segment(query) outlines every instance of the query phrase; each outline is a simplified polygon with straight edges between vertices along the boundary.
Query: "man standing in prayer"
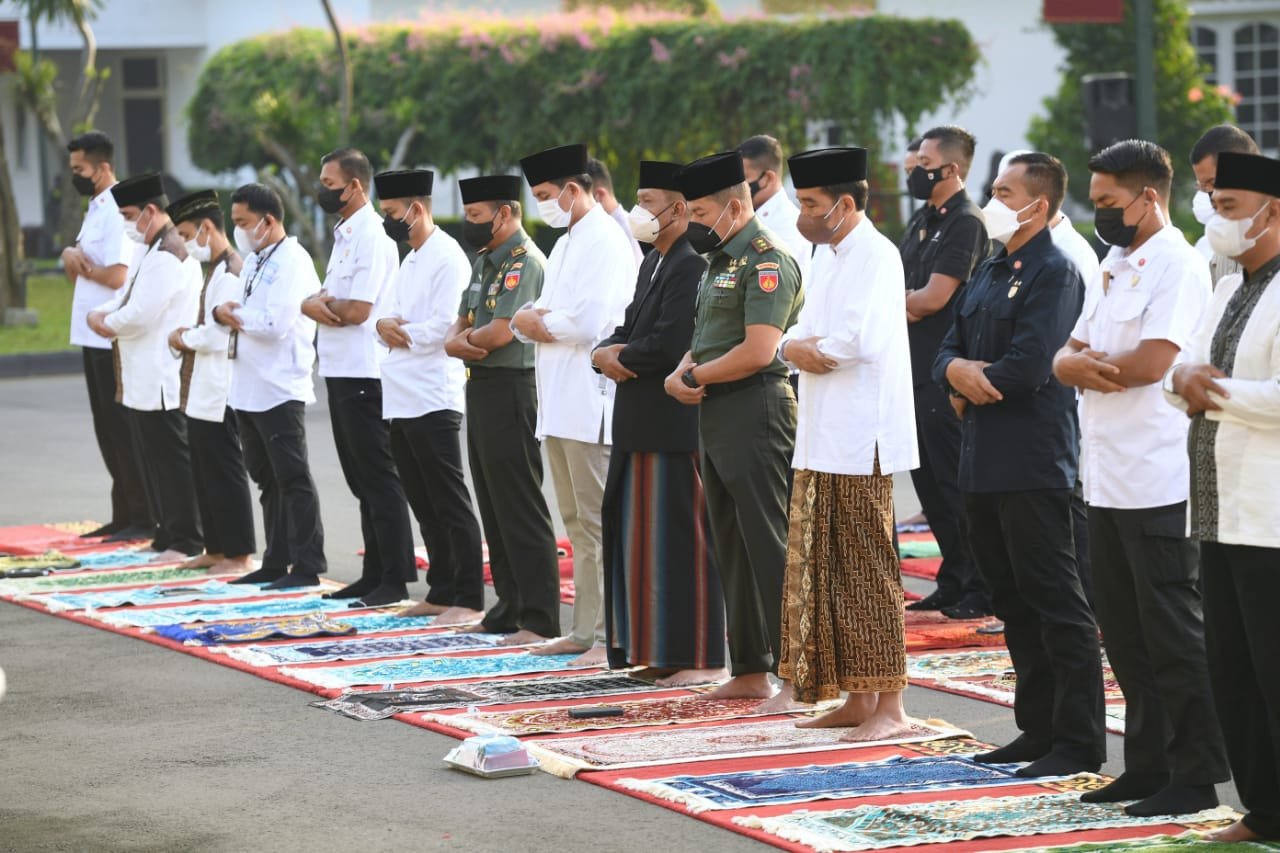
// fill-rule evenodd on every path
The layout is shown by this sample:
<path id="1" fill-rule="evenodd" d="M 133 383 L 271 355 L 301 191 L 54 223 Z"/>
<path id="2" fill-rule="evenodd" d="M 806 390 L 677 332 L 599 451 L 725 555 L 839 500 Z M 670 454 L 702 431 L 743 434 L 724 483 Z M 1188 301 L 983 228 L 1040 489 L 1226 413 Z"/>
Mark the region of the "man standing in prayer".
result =
<path id="1" fill-rule="evenodd" d="M 633 259 L 637 267 L 642 263 L 644 253 L 630 226 L 629 213 L 616 197 L 611 173 L 606 165 L 598 158 L 588 157 L 586 173 L 593 183 L 591 192 L 597 203 L 618 225 L 632 248 Z"/>
<path id="2" fill-rule="evenodd" d="M 535 372 L 539 400 L 537 436 L 544 441 L 561 516 L 573 548 L 575 601 L 571 634 L 533 650 L 534 654 L 580 653 L 579 664 L 605 664 L 601 511 L 609 461 L 613 384 L 591 370 L 590 349 L 621 322 L 635 285 L 636 269 L 627 239 L 592 196 L 585 146 L 577 144 L 552 148 L 521 159 L 521 166 L 539 207 L 539 214 L 550 227 L 569 229 L 558 240 L 547 262 L 544 289 L 537 299 L 517 311 L 511 322 L 516 337 L 535 343 Z"/>
<path id="3" fill-rule="evenodd" d="M 944 126 L 928 130 L 922 138 L 915 167 L 906 180 L 911 197 L 926 203 L 910 219 L 899 246 L 906 276 L 906 305 L 913 374 L 920 466 L 911 472 L 913 485 L 943 558 L 937 577 L 937 590 L 907 607 L 912 610 L 939 610 L 953 618 L 974 618 L 991 613 L 989 596 L 964 533 L 963 508 L 956 480 L 960 454 L 960 426 L 943 391 L 932 381 L 931 372 L 940 345 L 951 326 L 963 290 L 977 263 L 987 255 L 988 239 L 980 212 L 968 196 L 963 183 L 972 162 L 976 143 L 973 136 L 960 127 Z"/>
<path id="4" fill-rule="evenodd" d="M 302 312 L 318 324 L 316 344 L 320 375 L 325 378 L 330 416 L 339 462 L 349 488 L 359 503 L 364 550 L 361 579 L 325 596 L 338 599 L 355 599 L 352 606 L 383 606 L 408 598 L 407 584 L 417 579 L 408 506 L 391 452 L 387 423 L 384 419 L 379 365 L 383 354 L 371 321 L 381 315 L 389 285 L 397 271 L 398 255 L 394 241 L 388 237 L 368 195 L 372 182 L 372 169 L 365 155 L 354 149 L 339 149 L 323 156 L 317 201 L 324 212 L 339 215 L 323 288 L 302 302 Z"/>
<path id="5" fill-rule="evenodd" d="M 545 258 L 521 225 L 522 180 L 517 176 L 489 175 L 459 181 L 459 190 L 464 208 L 463 239 L 479 252 L 444 348 L 450 356 L 463 360 L 469 372 L 466 388 L 467 449 L 477 501 L 486 540 L 497 603 L 486 613 L 480 625 L 484 631 L 547 639 L 560 635 L 559 579 L 555 530 L 542 490 L 543 476 L 541 450 L 535 434 L 538 401 L 534 373 L 534 346 L 514 339 L 510 321 L 519 306 L 537 298 L 541 291 Z"/>
<path id="6" fill-rule="evenodd" d="M 460 440 L 466 372 L 462 362 L 447 355 L 443 346 L 469 282 L 470 264 L 456 240 L 435 225 L 431 214 L 434 173 L 427 170 L 381 172 L 373 178 L 387 235 L 410 247 L 389 290 L 383 315 L 376 319 L 376 330 L 389 351 L 382 364 L 383 414 L 389 424 L 390 447 L 403 488 L 420 528 L 429 559 L 427 578 L 429 589 L 425 601 L 406 611 L 406 615 L 435 615 L 435 625 L 474 623 L 483 617 L 483 575 L 481 535 L 465 481 Z"/>
<path id="7" fill-rule="evenodd" d="M 203 538 L 193 485 L 185 419 L 180 410 L 179 363 L 167 349 L 168 332 L 195 315 L 201 278 L 200 264 L 189 256 L 165 209 L 168 203 L 159 174 L 151 173 L 116 184 L 110 190 L 125 222 L 125 235 L 138 246 L 128 282 L 86 318 L 88 328 L 112 342 L 117 374 L 117 399 L 127 411 L 135 446 L 142 449 L 147 491 L 159 522 L 151 548 L 167 558 L 199 555 L 203 550 Z"/>
<path id="8" fill-rule="evenodd" d="M 988 232 L 1005 247 L 979 267 L 958 305 L 955 324 L 942 343 L 934 368 L 935 379 L 950 395 L 955 412 L 963 419 L 959 482 L 964 501 L 970 546 L 991 593 L 995 613 L 1005 624 L 1005 635 L 1017 678 L 1015 720 L 1022 733 L 1013 743 L 975 758 L 986 763 L 1032 762 L 1017 772 L 1021 777 L 1096 772 L 1105 758 L 1101 656 L 1097 628 L 1079 579 L 1072 536 L 1071 494 L 1077 479 L 1078 437 L 1075 393 L 1052 378 L 1052 360 L 1080 312 L 1084 286 L 1078 269 L 1053 243 L 1048 227 L 1065 195 L 1066 171 L 1057 159 L 1042 153 L 1018 156 L 993 184 L 993 198 L 984 211 Z"/>
<path id="9" fill-rule="evenodd" d="M 1179 365 L 1162 382 L 1169 401 L 1192 417 L 1188 445 L 1191 464 L 1190 518 L 1192 536 L 1200 541 L 1209 673 L 1237 791 L 1248 813 L 1241 821 L 1208 837 L 1219 842 L 1280 841 L 1280 657 L 1280 626 L 1274 607 L 1280 596 L 1280 364 L 1280 187 L 1280 160 L 1226 150 L 1218 155 L 1212 200 L 1216 211 L 1206 228 L 1214 252 L 1239 262 L 1243 271 L 1221 279 Z"/>
<path id="10" fill-rule="evenodd" d="M 249 474 L 260 489 L 266 547 L 260 567 L 232 583 L 265 583 L 270 589 L 315 586 L 327 568 L 318 496 L 309 468 L 305 430 L 305 405 L 315 401 L 311 375 L 314 359 L 315 323 L 298 310 L 304 297 L 320 288 L 313 259 L 294 237 L 286 236 L 282 201 L 272 189 L 257 183 L 240 186 L 231 197 L 236 247 L 245 254 L 240 292 L 214 309 L 213 320 L 229 329 L 228 358 L 232 360 L 231 386 L 228 399 L 240 425 L 242 446 Z"/>
<path id="11" fill-rule="evenodd" d="M 639 165 L 639 189 L 630 227 L 636 239 L 654 246 L 640 266 L 634 298 L 621 325 L 592 351 L 592 364 L 616 384 L 611 453 L 603 510 L 606 623 L 610 667 L 642 666 L 664 671 L 660 686 L 680 686 L 717 680 L 725 676 L 723 597 L 710 544 L 698 457 L 698 410 L 675 401 L 665 393 L 663 382 L 687 350 L 692 335 L 697 287 L 707 264 L 687 243 L 688 209 L 676 179 L 680 164 L 643 160 Z"/>
<path id="12" fill-rule="evenodd" d="M 1196 181 L 1196 191 L 1192 201 L 1193 214 L 1201 225 L 1207 225 L 1215 213 L 1211 197 L 1215 184 L 1215 174 L 1218 155 L 1224 152 L 1259 154 L 1258 146 L 1248 133 L 1233 125 L 1224 124 L 1209 128 L 1193 146 L 1189 158 Z M 1241 266 L 1234 260 L 1213 251 L 1206 232 L 1194 246 L 1208 260 L 1211 280 L 1214 287 L 1223 277 L 1241 272 Z"/>
<path id="13" fill-rule="evenodd" d="M 753 208 L 762 225 L 779 238 L 795 260 L 801 272 L 802 280 L 807 280 L 814 245 L 806 240 L 797 228 L 798 209 L 788 196 L 783 181 L 783 150 L 777 138 L 766 135 L 755 135 L 739 144 L 738 151 L 742 154 L 744 171 L 752 197 Z"/>
<path id="14" fill-rule="evenodd" d="M 109 137 L 100 131 L 90 131 L 74 138 L 67 144 L 72 181 L 78 193 L 89 198 L 88 207 L 75 244 L 64 249 L 61 255 L 64 271 L 74 287 L 71 315 L 70 343 L 81 348 L 94 431 L 102 458 L 111 478 L 111 521 L 84 536 L 110 536 L 109 541 L 125 541 L 154 537 L 155 519 L 146 491 L 142 453 L 134 444 L 124 407 L 116 399 L 116 373 L 111 340 L 94 332 L 86 323 L 88 312 L 111 299 L 124 284 L 136 244 L 125 236 L 125 224 L 110 189 L 117 183 L 112 162 L 114 147 Z"/>
<path id="15" fill-rule="evenodd" d="M 832 148 L 795 155 L 788 162 L 800 205 L 799 229 L 816 246 L 804 307 L 796 324 L 781 338 L 780 357 L 801 370 L 787 562 L 782 614 L 782 649 L 778 675 L 787 682 L 770 704 L 782 709 L 793 699 L 810 704 L 849 694 L 842 706 L 801 726 L 857 726 L 853 740 L 885 740 L 912 731 L 902 703 L 906 684 L 904 604 L 899 563 L 894 546 L 893 474 L 917 466 L 912 379 L 906 320 L 901 308 L 905 277 L 896 245 L 878 232 L 865 213 L 868 194 L 866 148 Z"/>
<path id="16" fill-rule="evenodd" d="M 1090 195 L 1097 208 L 1098 234 L 1112 246 L 1098 275 L 1088 283 L 1084 307 L 1069 340 L 1054 359 L 1054 374 L 1063 384 L 1079 389 L 1082 438 L 1081 471 L 1087 505 L 1095 611 L 1106 642 L 1107 655 L 1126 699 L 1125 773 L 1104 788 L 1081 795 L 1085 802 L 1141 801 L 1125 808 L 1132 815 L 1187 814 L 1218 805 L 1214 784 L 1230 777 L 1209 687 L 1196 545 L 1185 536 L 1189 475 L 1186 451 L 1187 418 L 1162 403 L 1160 381 L 1190 339 L 1211 292 L 1208 266 L 1168 218 L 1167 208 L 1173 173 L 1168 153 L 1153 143 L 1126 139 L 1093 156 Z"/>
<path id="17" fill-rule="evenodd" d="M 206 553 L 187 563 L 191 567 L 208 567 L 214 572 L 244 574 L 252 569 L 251 561 L 256 549 L 252 503 L 236 416 L 227 404 L 232 366 L 228 356 L 229 331 L 211 318 L 215 306 L 238 297 L 241 288 L 239 276 L 243 262 L 224 232 L 222 212 L 216 191 L 208 190 L 189 195 L 171 204 L 167 211 L 190 257 L 207 265 L 193 326 L 180 326 L 169 333 L 169 348 L 181 354 L 181 408 L 186 418 L 196 496 L 202 522 Z"/>
<path id="18" fill-rule="evenodd" d="M 787 547 L 787 477 L 795 440 L 796 402 L 786 366 L 776 354 L 783 333 L 794 324 L 803 302 L 799 266 L 754 213 L 740 152 L 711 154 L 685 166 L 678 175 L 679 186 L 690 206 L 691 220 L 686 236 L 694 250 L 707 256 L 710 264 L 699 286 L 691 349 L 664 382 L 667 393 L 686 405 L 700 405 L 701 468 L 715 553 L 724 593 L 732 678 L 708 695 L 718 698 L 769 698 L 774 691 L 767 675 L 775 669 L 780 648 L 781 599 Z"/>

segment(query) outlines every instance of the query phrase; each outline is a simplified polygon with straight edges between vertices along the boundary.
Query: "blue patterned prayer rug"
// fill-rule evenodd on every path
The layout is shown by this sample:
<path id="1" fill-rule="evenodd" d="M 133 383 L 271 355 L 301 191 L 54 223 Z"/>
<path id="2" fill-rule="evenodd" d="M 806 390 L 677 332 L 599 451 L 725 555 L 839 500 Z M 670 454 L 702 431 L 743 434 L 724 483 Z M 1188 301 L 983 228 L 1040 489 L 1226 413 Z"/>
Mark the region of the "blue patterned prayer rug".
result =
<path id="1" fill-rule="evenodd" d="M 1086 831 L 1106 828 L 1195 823 L 1233 817 L 1235 813 L 1228 807 L 1172 818 L 1168 816 L 1133 817 L 1125 813 L 1122 804 L 1094 804 L 1081 802 L 1077 792 L 1044 795 L 885 805 L 871 805 L 821 812 L 800 811 L 779 817 L 734 817 L 735 823 L 823 851 L 866 850 L 997 837 L 1016 837 Z"/>
<path id="2" fill-rule="evenodd" d="M 63 590 L 73 590 L 154 583 L 183 579 L 206 578 L 205 572 L 182 569 L 175 566 L 164 566 L 101 572 L 79 572 L 72 574 L 56 574 L 51 576 L 0 580 L 0 596 L 18 596 Z"/>
<path id="3" fill-rule="evenodd" d="M 322 614 L 302 615 L 224 623 L 213 622 L 201 624 L 177 624 L 156 626 L 152 631 L 159 636 L 189 645 L 214 645 L 226 643 L 258 642 L 269 639 L 300 639 L 316 637 L 354 635 L 356 630 L 347 617 L 341 617 L 343 621 L 334 621 Z"/>
<path id="4" fill-rule="evenodd" d="M 424 628 L 429 627 L 434 620 L 434 616 L 415 616 L 411 617 L 401 616 L 391 612 L 372 612 L 370 613 L 360 613 L 342 617 L 343 623 L 355 627 L 360 634 L 368 634 Z"/>
<path id="5" fill-rule="evenodd" d="M 680 776 L 648 780 L 636 779 L 618 780 L 620 786 L 686 805 L 693 812 L 717 809 L 731 809 L 857 797 L 1022 783 L 1027 780 L 1014 776 L 1017 764 L 995 765 L 980 764 L 967 757 L 949 756 L 895 757 L 880 761 L 731 772 L 701 776 Z"/>
<path id="6" fill-rule="evenodd" d="M 77 554 L 81 569 L 88 570 L 102 570 L 143 566 L 155 561 L 159 554 L 149 549 L 124 548 L 111 551 L 82 554 Z"/>
<path id="7" fill-rule="evenodd" d="M 86 593 L 55 593 L 39 596 L 36 600 L 45 605 L 51 611 L 97 609 L 136 605 L 147 605 L 167 603 L 184 603 L 228 599 L 240 599 L 262 596 L 274 597 L 290 593 L 296 594 L 297 590 L 264 590 L 252 585 L 235 585 L 212 579 L 192 585 L 172 586 L 159 585 L 147 588 L 106 590 Z"/>
<path id="8" fill-rule="evenodd" d="M 258 666 L 267 666 L 331 661 L 442 654 L 463 651 L 472 651 L 496 647 L 503 639 L 503 635 L 487 633 L 439 633 L 423 636 L 373 637 L 333 642 L 286 645 L 242 647 L 229 649 L 227 653 L 233 658 Z"/>
<path id="9" fill-rule="evenodd" d="M 149 627 L 197 622 L 214 622 L 319 612 L 330 612 L 348 609 L 349 602 L 342 600 L 322 599 L 318 595 L 304 597 L 207 604 L 146 610 L 129 610 L 94 613 L 95 617 L 111 625 L 123 627 Z"/>
<path id="10" fill-rule="evenodd" d="M 559 671 L 574 668 L 569 663 L 578 656 L 573 654 L 536 656 L 525 653 L 516 654 L 430 658 L 418 658 L 350 666 L 313 668 L 285 667 L 279 671 L 283 674 L 321 687 L 340 688 L 362 685 L 386 685 L 493 676 L 502 676 L 545 671 Z"/>

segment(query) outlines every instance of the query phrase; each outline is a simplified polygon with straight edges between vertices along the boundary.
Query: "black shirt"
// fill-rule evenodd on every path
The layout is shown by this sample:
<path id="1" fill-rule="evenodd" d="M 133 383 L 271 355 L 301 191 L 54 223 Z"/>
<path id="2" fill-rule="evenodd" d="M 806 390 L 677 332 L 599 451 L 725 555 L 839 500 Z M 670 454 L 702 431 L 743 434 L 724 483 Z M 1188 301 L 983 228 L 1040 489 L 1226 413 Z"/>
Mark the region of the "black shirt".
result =
<path id="1" fill-rule="evenodd" d="M 975 267 L 987 254 L 988 240 L 984 222 L 965 190 L 961 189 L 937 208 L 926 204 L 912 216 L 899 246 L 904 268 L 906 289 L 917 290 L 925 287 L 934 273 L 956 278 L 962 283 L 943 309 L 908 326 L 913 382 L 917 387 L 930 382 L 932 368 L 939 346 L 954 320 L 954 309 Z"/>
<path id="2" fill-rule="evenodd" d="M 990 362 L 984 373 L 1004 398 L 998 403 L 967 407 L 962 425 L 958 484 L 962 492 L 999 492 L 1071 488 L 1076 484 L 1079 443 L 1075 393 L 1052 377 L 1052 360 L 1057 350 L 1066 342 L 1082 307 L 1084 282 L 1076 266 L 1054 244 L 1046 227 L 1011 256 L 1005 248 L 977 268 L 957 308 L 955 324 L 942 343 L 933 371 L 934 379 L 948 391 L 952 390 L 945 376 L 947 363 L 956 358 Z"/>

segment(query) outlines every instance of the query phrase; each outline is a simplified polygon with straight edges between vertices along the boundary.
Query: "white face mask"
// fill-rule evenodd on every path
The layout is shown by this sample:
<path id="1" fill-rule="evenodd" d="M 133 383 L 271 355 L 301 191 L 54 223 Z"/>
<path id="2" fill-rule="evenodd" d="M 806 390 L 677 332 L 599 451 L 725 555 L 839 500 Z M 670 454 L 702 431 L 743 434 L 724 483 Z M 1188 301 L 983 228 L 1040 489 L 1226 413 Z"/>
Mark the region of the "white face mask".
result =
<path id="1" fill-rule="evenodd" d="M 236 226 L 233 233 L 234 241 L 239 252 L 243 255 L 248 255 L 257 251 L 259 247 L 259 231 L 265 223 L 265 218 L 254 227 L 253 232 L 245 231 L 242 227 Z"/>
<path id="2" fill-rule="evenodd" d="M 1246 253 L 1256 245 L 1258 239 L 1270 229 L 1269 227 L 1253 237 L 1245 236 L 1252 227 L 1256 219 L 1268 206 L 1269 202 L 1264 204 L 1252 217 L 1236 220 L 1228 219 L 1216 211 L 1206 226 L 1206 235 L 1210 246 L 1216 254 L 1231 258 L 1237 258 Z"/>
<path id="3" fill-rule="evenodd" d="M 126 220 L 124 223 L 124 232 L 126 237 L 137 244 L 142 244 L 146 242 L 145 230 L 140 228 L 141 214 L 138 219 L 133 221 Z"/>
<path id="4" fill-rule="evenodd" d="M 207 244 L 202 246 L 199 242 L 200 231 L 198 229 L 195 237 L 185 243 L 188 255 L 201 263 L 208 263 L 211 259 L 211 249 Z"/>
<path id="5" fill-rule="evenodd" d="M 538 201 L 538 212 L 541 219 L 552 228 L 562 228 L 569 225 L 571 218 L 571 212 L 560 207 L 560 200 L 568 188 L 567 184 L 557 198 Z"/>
<path id="6" fill-rule="evenodd" d="M 1198 191 L 1194 195 L 1192 201 L 1192 208 L 1195 219 L 1202 225 L 1207 225 L 1215 212 L 1212 204 L 1210 192 Z"/>
<path id="7" fill-rule="evenodd" d="M 631 232 L 637 241 L 645 243 L 653 243 L 665 226 L 660 224 L 658 217 L 662 211 L 657 214 L 652 213 L 647 209 L 637 204 L 628 214 L 628 221 Z"/>
<path id="8" fill-rule="evenodd" d="M 982 210 L 989 238 L 1004 244 L 1020 229 L 1020 227 L 1031 220 L 1022 221 L 1018 219 L 1019 214 L 1036 205 L 1039 201 L 1034 201 L 1015 212 L 999 199 L 993 198 Z"/>

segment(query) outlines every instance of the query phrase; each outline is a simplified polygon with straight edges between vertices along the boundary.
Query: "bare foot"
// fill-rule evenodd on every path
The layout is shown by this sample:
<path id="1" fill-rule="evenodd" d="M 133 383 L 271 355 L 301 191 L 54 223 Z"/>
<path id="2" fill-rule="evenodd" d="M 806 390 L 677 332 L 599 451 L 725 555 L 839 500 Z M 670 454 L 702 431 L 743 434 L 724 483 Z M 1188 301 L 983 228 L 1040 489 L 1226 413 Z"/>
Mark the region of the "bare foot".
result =
<path id="1" fill-rule="evenodd" d="M 550 639 L 525 629 L 523 629 L 505 636 L 503 640 L 499 642 L 498 646 L 513 646 L 528 645 L 536 643 L 545 642 Z"/>
<path id="2" fill-rule="evenodd" d="M 1201 837 L 1205 841 L 1226 843 L 1260 841 L 1264 839 L 1244 824 L 1243 820 L 1239 820 L 1229 826 L 1213 831 Z"/>
<path id="3" fill-rule="evenodd" d="M 771 698 L 766 700 L 756 707 L 755 714 L 774 714 L 807 709 L 807 706 L 796 700 L 792 684 L 788 681 L 783 681 L 782 685 L 777 693 Z"/>
<path id="4" fill-rule="evenodd" d="M 209 574 L 243 574 L 254 570 L 253 558 L 249 555 L 238 557 L 223 557 L 215 564 L 209 568 Z"/>
<path id="5" fill-rule="evenodd" d="M 679 687 L 692 686 L 719 682 L 727 679 L 729 674 L 725 668 L 717 669 L 688 669 L 676 671 L 670 675 L 656 679 L 655 684 L 660 687 Z"/>
<path id="6" fill-rule="evenodd" d="M 595 667 L 607 665 L 608 661 L 607 651 L 603 645 L 597 644 L 576 658 L 570 661 L 570 666 L 580 666 L 584 667 L 591 666 Z"/>
<path id="7" fill-rule="evenodd" d="M 876 694 L 861 694 L 851 693 L 839 707 L 816 717 L 802 719 L 796 722 L 796 728 L 858 727 L 871 718 L 875 709 L 877 698 Z"/>
<path id="8" fill-rule="evenodd" d="M 563 637 L 530 650 L 531 655 L 551 655 L 572 654 L 579 655 L 589 651 L 589 647 L 573 642 L 569 637 Z"/>
<path id="9" fill-rule="evenodd" d="M 432 624 L 438 627 L 465 625 L 473 625 L 479 622 L 483 617 L 483 611 L 472 610 L 464 607 L 450 607 L 438 615 Z"/>
<path id="10" fill-rule="evenodd" d="M 170 549 L 158 553 L 152 561 L 156 563 L 164 563 L 168 562 L 185 561 L 179 568 L 187 568 L 185 562 L 188 558 L 187 554 L 181 551 Z M 195 567 L 199 569 L 204 567 Z"/>
<path id="11" fill-rule="evenodd" d="M 866 742 L 881 741 L 908 736 L 914 732 L 913 720 L 907 716 L 897 717 L 889 716 L 877 713 L 858 726 L 841 740 L 852 742 Z"/>
<path id="12" fill-rule="evenodd" d="M 423 601 L 399 611 L 397 615 L 409 617 L 426 616 L 436 616 L 444 613 L 451 608 L 444 605 L 433 604 Z"/>
<path id="13" fill-rule="evenodd" d="M 749 698 L 770 699 L 774 694 L 775 690 L 769 681 L 767 673 L 750 673 L 739 676 L 734 676 L 705 695 L 709 698 L 718 699 Z"/>
<path id="14" fill-rule="evenodd" d="M 183 569 L 200 569 L 212 567 L 224 559 L 223 555 L 216 555 L 205 553 L 191 558 L 183 562 L 179 567 Z"/>

